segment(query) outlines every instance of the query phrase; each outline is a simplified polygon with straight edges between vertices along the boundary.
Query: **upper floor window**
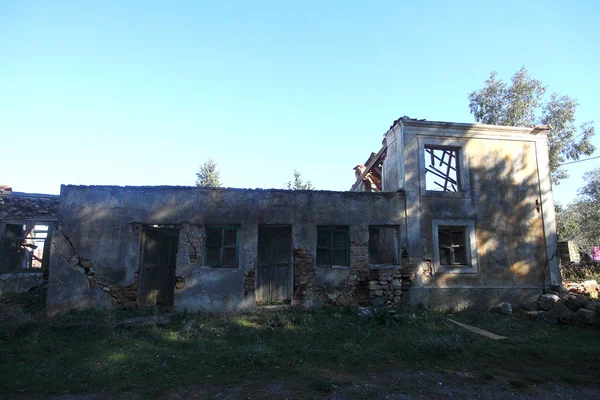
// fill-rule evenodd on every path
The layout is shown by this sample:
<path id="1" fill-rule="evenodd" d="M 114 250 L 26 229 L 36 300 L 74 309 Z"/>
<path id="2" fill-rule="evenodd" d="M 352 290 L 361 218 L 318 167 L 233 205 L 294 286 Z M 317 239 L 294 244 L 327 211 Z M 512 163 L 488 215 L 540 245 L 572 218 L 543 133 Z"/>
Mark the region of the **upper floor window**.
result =
<path id="1" fill-rule="evenodd" d="M 431 191 L 458 192 L 460 187 L 460 179 L 458 159 L 459 155 L 459 149 L 450 147 L 425 145 L 424 150 L 425 182 L 426 190 Z"/>
<path id="2" fill-rule="evenodd" d="M 421 196 L 471 198 L 469 163 L 469 158 L 467 152 L 467 141 L 462 138 L 419 136 L 419 188 Z"/>

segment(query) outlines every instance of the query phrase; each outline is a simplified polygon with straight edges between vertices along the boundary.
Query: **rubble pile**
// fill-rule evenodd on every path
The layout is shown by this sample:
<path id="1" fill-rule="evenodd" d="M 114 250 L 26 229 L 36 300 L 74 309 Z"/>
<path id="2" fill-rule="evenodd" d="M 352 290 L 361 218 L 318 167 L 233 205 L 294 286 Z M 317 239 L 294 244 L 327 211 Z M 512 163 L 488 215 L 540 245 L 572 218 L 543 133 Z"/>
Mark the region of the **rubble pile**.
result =
<path id="1" fill-rule="evenodd" d="M 564 286 L 540 295 L 537 301 L 524 304 L 523 307 L 524 312 L 535 318 L 539 318 L 551 323 L 563 323 L 567 324 L 576 322 L 591 325 L 600 326 L 600 300 L 598 300 L 598 295 L 600 291 L 597 281 L 593 280 L 588 280 L 579 283 L 575 282 L 566 282 Z"/>

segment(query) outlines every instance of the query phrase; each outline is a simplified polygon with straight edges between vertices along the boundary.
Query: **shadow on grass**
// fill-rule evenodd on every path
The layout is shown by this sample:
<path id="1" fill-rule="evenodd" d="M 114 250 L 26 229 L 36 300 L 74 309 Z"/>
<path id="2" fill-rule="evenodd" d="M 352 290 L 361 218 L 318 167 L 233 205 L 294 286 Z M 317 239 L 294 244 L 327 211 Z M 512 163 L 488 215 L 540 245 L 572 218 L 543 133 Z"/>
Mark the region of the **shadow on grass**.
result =
<path id="1" fill-rule="evenodd" d="M 43 393 L 88 392 L 100 389 L 110 392 L 131 391 L 149 393 L 193 384 L 234 385 L 244 381 L 299 375 L 308 377 L 314 390 L 325 393 L 330 389 L 327 379 L 323 378 L 323 370 L 357 374 L 367 368 L 424 370 L 435 368 L 484 372 L 490 376 L 504 376 L 516 373 L 557 381 L 569 378 L 598 376 L 600 353 L 598 330 L 574 326 L 552 326 L 515 316 L 467 313 L 454 314 L 454 318 L 509 337 L 502 341 L 494 341 L 474 334 L 447 322 L 445 314 L 401 311 L 391 317 L 363 317 L 353 310 L 326 309 L 308 313 L 291 309 L 281 309 L 229 315 L 173 314 L 168 324 L 157 326 L 129 326 L 118 324 L 132 314 L 73 313 L 53 320 L 44 320 L 0 329 L 0 392 L 13 393 L 21 391 Z"/>

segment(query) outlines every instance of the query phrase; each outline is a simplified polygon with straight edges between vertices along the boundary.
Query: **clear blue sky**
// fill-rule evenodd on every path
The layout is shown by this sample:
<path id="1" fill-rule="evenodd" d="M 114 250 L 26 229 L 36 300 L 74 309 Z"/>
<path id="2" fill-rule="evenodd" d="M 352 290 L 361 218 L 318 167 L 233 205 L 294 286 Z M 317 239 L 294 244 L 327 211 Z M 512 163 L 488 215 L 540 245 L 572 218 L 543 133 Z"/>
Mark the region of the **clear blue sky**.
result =
<path id="1" fill-rule="evenodd" d="M 15 1 L 0 2 L 0 183 L 11 184 L 16 191 L 58 193 L 60 184 L 194 185 L 196 170 L 209 156 L 217 160 L 224 185 L 234 187 L 284 187 L 296 168 L 319 189 L 347 190 L 354 181 L 353 166 L 366 160 L 371 151 L 378 151 L 384 134 L 394 119 L 404 115 L 431 120 L 472 122 L 466 94 L 481 87 L 492 70 L 506 80 L 523 65 L 553 90 L 579 99 L 578 122 L 596 120 L 595 145 L 600 148 L 599 110 L 600 76 L 600 3 L 595 1 L 441 2 L 354 2 L 214 1 L 210 2 L 90 1 Z M 564 203 L 574 197 L 584 171 L 600 165 L 597 160 L 571 166 L 571 178 L 555 189 L 555 198 Z"/>

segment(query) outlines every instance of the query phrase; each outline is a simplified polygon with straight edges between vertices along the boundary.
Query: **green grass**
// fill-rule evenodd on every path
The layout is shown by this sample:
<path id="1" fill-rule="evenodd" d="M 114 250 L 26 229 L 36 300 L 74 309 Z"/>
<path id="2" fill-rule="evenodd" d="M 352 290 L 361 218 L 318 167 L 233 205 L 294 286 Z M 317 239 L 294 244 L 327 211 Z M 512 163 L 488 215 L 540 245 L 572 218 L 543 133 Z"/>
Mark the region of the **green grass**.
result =
<path id="1" fill-rule="evenodd" d="M 600 329 L 579 326 L 555 326 L 513 315 L 462 313 L 453 314 L 454 319 L 510 337 L 506 340 L 495 341 L 475 334 L 448 322 L 445 315 L 418 311 L 401 311 L 391 317 L 379 309 L 371 318 L 359 316 L 356 311 L 333 309 L 306 312 L 289 309 L 276 309 L 229 315 L 173 314 L 170 322 L 164 326 L 128 327 L 116 323 L 132 314 L 74 313 L 52 320 L 39 317 L 16 324 L 0 324 L 0 393 L 54 393 L 95 391 L 148 393 L 196 384 L 234 385 L 251 380 L 275 379 L 299 376 L 305 377 L 313 390 L 326 394 L 332 390 L 331 373 L 358 374 L 369 368 L 373 371 L 390 369 L 472 371 L 483 380 L 505 380 L 516 389 L 525 388 L 529 383 L 569 381 L 574 384 L 597 384 L 600 373 Z M 192 320 L 196 321 L 192 328 L 183 329 Z"/>

